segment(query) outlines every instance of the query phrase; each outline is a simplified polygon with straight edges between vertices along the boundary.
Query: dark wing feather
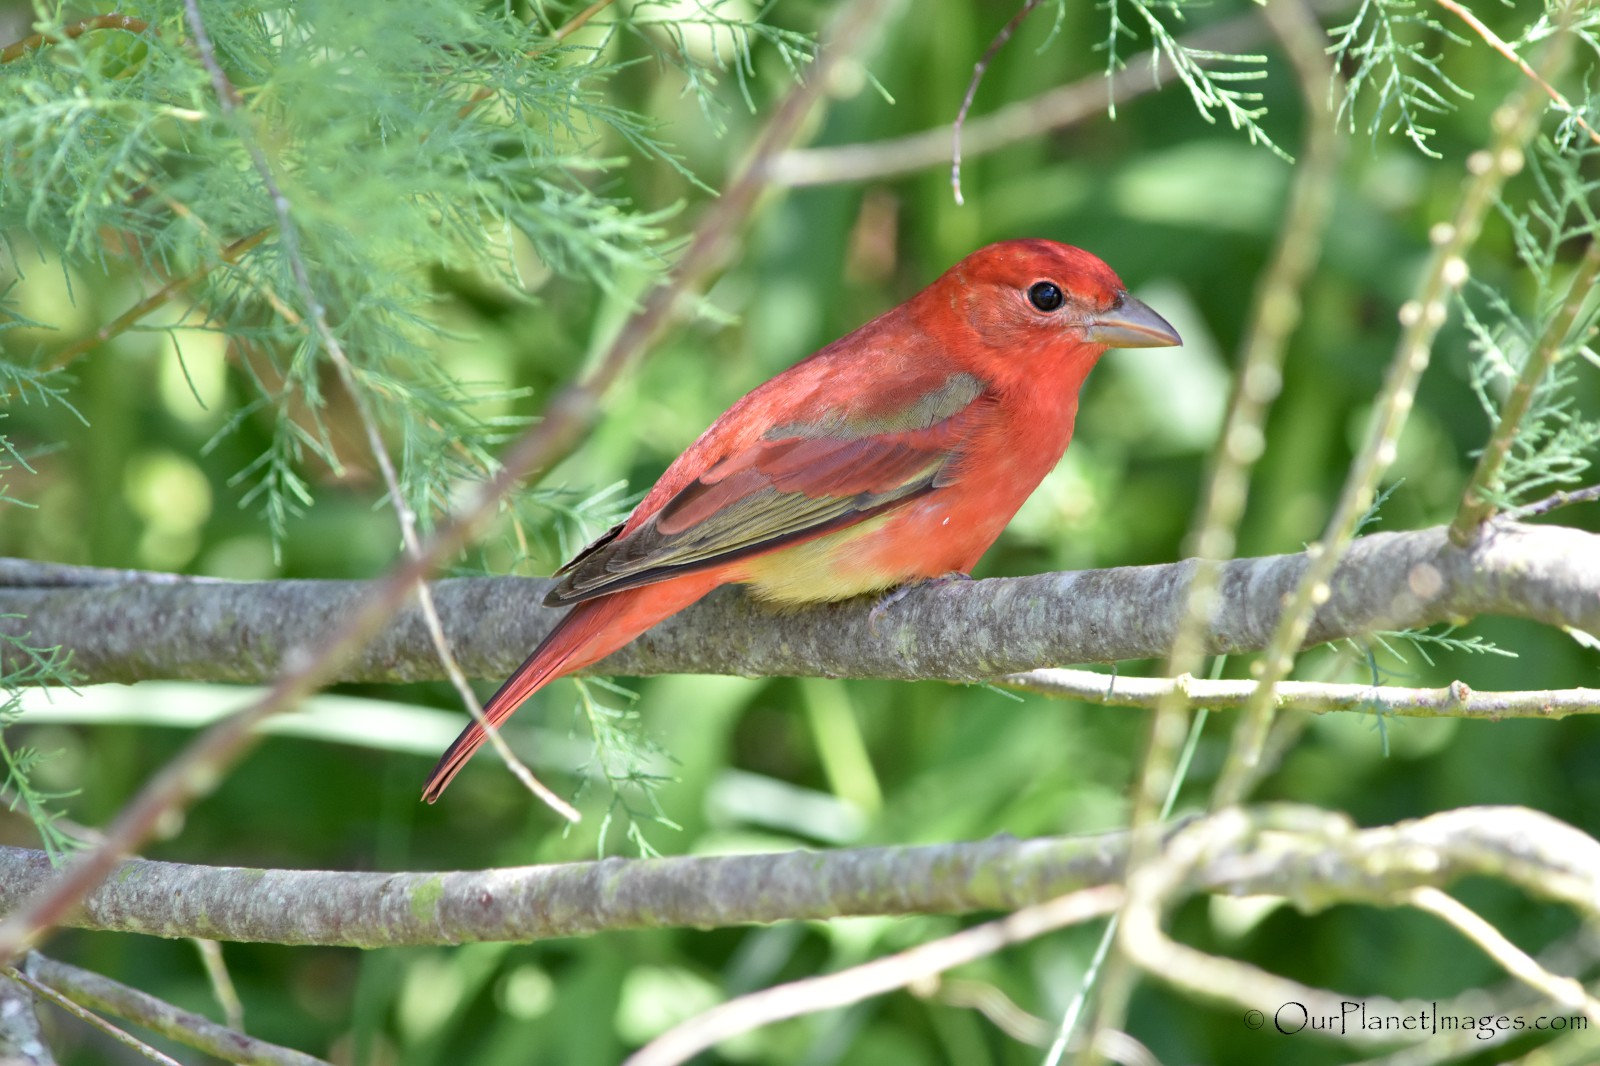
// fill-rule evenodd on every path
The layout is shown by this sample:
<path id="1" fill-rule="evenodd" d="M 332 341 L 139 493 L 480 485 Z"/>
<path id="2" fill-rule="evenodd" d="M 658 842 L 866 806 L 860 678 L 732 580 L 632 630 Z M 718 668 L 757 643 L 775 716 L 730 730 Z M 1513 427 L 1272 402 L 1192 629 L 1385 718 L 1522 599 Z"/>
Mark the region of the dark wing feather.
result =
<path id="1" fill-rule="evenodd" d="M 554 572 L 554 576 L 561 576 L 567 574 L 584 561 L 608 545 L 620 535 L 624 527 L 622 522 L 609 529 Z"/>
<path id="2" fill-rule="evenodd" d="M 957 446 L 987 416 L 987 402 L 977 398 L 931 426 L 867 436 L 805 435 L 806 427 L 786 426 L 780 431 L 794 435 L 761 440 L 743 451 L 725 457 L 663 504 L 655 515 L 625 535 L 606 535 L 559 571 L 565 578 L 545 599 L 548 606 L 562 606 L 730 562 L 854 524 L 904 504 L 948 483 Z"/>

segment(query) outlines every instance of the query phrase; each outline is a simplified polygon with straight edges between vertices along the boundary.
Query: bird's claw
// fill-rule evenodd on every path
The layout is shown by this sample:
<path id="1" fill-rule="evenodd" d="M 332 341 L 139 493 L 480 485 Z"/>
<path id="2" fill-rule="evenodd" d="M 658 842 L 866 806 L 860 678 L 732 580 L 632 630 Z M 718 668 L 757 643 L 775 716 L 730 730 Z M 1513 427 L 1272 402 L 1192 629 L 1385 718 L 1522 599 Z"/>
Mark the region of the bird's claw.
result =
<path id="1" fill-rule="evenodd" d="M 886 612 L 913 590 L 938 586 L 954 582 L 972 580 L 970 573 L 951 571 L 937 577 L 919 579 L 896 587 L 883 594 L 875 605 L 870 609 L 868 617 L 869 630 L 876 636 L 879 632 L 879 623 Z"/>

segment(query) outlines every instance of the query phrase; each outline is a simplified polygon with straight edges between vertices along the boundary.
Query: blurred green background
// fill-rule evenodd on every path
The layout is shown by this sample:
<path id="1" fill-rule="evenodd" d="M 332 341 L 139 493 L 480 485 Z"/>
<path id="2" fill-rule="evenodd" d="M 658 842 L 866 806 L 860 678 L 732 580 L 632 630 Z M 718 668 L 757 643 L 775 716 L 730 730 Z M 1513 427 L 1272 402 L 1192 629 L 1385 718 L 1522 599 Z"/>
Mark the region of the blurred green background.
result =
<path id="1" fill-rule="evenodd" d="M 1260 270 L 1272 249 L 1293 168 L 1225 126 L 1203 122 L 1178 83 L 1105 115 L 965 163 L 965 207 L 952 203 L 947 170 L 770 195 L 708 299 L 720 316 L 677 327 L 606 399 L 604 418 L 581 449 L 545 480 L 582 496 L 623 479 L 636 494 L 730 402 L 783 367 L 909 295 L 979 244 L 1040 235 L 1092 249 L 1184 334 L 1183 349 L 1110 353 L 1088 383 L 1073 447 L 980 566 L 979 577 L 1179 559 Z M 421 714 L 356 743 L 272 735 L 146 856 L 196 863 L 365 870 L 474 868 L 638 853 L 630 821 L 651 847 L 673 854 L 1093 832 L 1122 825 L 1146 714 L 938 684 L 666 677 L 626 681 L 641 731 L 660 746 L 659 820 L 629 818 L 653 800 L 593 783 L 582 793 L 586 822 L 568 831 L 489 758 L 478 759 L 436 807 L 416 800 L 443 725 Z M 374 952 L 226 945 L 250 1032 L 346 1063 L 603 1064 L 721 997 L 849 964 L 960 928 L 966 920 L 930 918 L 613 935 L 540 944 Z M 278 561 L 260 515 L 230 478 L 265 449 L 265 422 L 249 419 L 208 453 L 201 450 L 245 396 L 240 369 L 216 333 L 182 337 L 188 379 L 166 334 L 128 333 L 74 364 L 70 398 L 82 421 L 60 408 L 13 404 L 3 427 L 36 468 L 9 488 L 36 508 L 0 511 L 0 554 L 251 579 L 374 577 L 397 556 L 397 532 L 354 426 L 339 445 L 344 475 L 307 463 L 317 500 L 291 524 Z M 1520 80 L 1515 68 L 1477 41 L 1440 43 L 1446 74 L 1475 93 L 1437 121 L 1436 161 L 1391 135 L 1349 137 L 1329 238 L 1293 341 L 1239 542 L 1240 555 L 1294 551 L 1321 532 L 1395 342 L 1396 314 L 1426 258 L 1428 227 L 1452 213 L 1466 155 L 1485 141 L 1491 111 Z M 1470 804 L 1523 803 L 1594 832 L 1600 807 L 1600 737 L 1592 721 L 1465 723 L 1335 715 L 1313 720 L 1257 797 L 1315 803 L 1376 825 Z M 1180 908 L 1173 925 L 1183 940 L 1353 995 L 1444 997 L 1500 977 L 1478 950 L 1426 916 L 1349 907 L 1310 917 L 1285 907 L 1233 921 L 1203 898 Z M 536 274 L 532 302 L 440 269 L 438 363 L 459 378 L 530 389 L 485 413 L 528 417 L 615 332 L 630 292 Z M 925 0 L 899 9 L 866 59 L 892 104 L 857 69 L 836 88 L 813 144 L 869 142 L 950 123 L 977 58 L 1015 5 Z M 947 995 L 894 994 L 836 1014 L 784 1023 L 731 1043 L 709 1061 L 761 1063 L 1035 1063 L 1042 1054 Z M 100 826 L 191 734 L 146 723 L 147 707 L 219 711 L 243 701 L 232 689 L 186 685 L 145 704 L 124 696 L 101 726 L 20 725 L 13 738 L 60 754 L 36 772 L 39 787 L 82 790 L 62 805 L 77 822 Z M 1379 528 L 1409 529 L 1449 520 L 1487 422 L 1468 384 L 1468 339 L 1455 320 L 1444 330 L 1402 443 Z M 613 101 L 655 117 L 690 171 L 718 187 L 789 80 L 770 49 L 757 48 L 753 115 L 725 83 L 727 134 L 716 138 L 675 71 L 644 61 L 610 83 Z M 1487 618 L 1468 629 L 1516 655 L 1378 656 L 1395 683 L 1503 689 L 1596 685 L 1600 654 L 1535 624 Z M 1128 1028 L 1165 1062 L 1338 1062 L 1355 1056 L 1336 1044 L 1263 1032 L 1148 983 L 1135 996 Z M 60 348 L 118 315 L 151 286 L 124 266 L 68 271 L 20 232 L 7 235 L 28 276 L 12 294 L 26 313 L 59 329 L 0 338 L 12 360 Z M 978 92 L 975 115 L 1102 70 L 1106 12 L 1070 3 L 1053 41 L 1048 4 L 996 58 Z M 44 950 L 197 1010 L 216 1013 L 197 952 L 184 942 L 63 931 Z M 1058 933 L 951 976 L 992 987 L 1051 1025 L 1074 993 L 1100 929 Z M 542 693 L 506 730 L 560 792 L 578 789 L 590 731 L 571 681 Z M 1495 884 L 1472 882 L 1458 894 L 1530 951 L 1573 931 L 1570 917 Z M 669 165 L 640 158 L 608 178 L 607 193 L 650 209 L 687 205 L 667 226 L 686 233 L 709 199 Z M 1532 294 L 1503 221 L 1493 216 L 1472 258 L 1473 274 L 1518 302 Z M 1303 108 L 1276 49 L 1268 52 L 1264 128 L 1294 153 Z M 1179 807 L 1203 805 L 1232 725 L 1230 714 L 1212 719 Z M 339 694 L 458 712 L 452 693 L 443 685 L 341 689 Z M 1307 656 L 1301 676 L 1368 680 L 1372 663 L 1349 647 Z M 109 1044 L 58 1017 L 65 1063 L 114 1061 Z M 572 541 L 539 526 L 525 572 L 549 572 Z M 784 1 L 767 17 L 811 33 L 833 5 Z M 502 571 L 520 555 L 502 528 L 464 566 Z M 28 33 L 28 5 L 0 2 L 5 42 Z M 1193 10 L 1193 26 L 1238 16 L 1251 4 Z M 1579 404 L 1600 411 L 1600 374 L 1587 370 Z M 1562 511 L 1557 520 L 1600 530 L 1600 509 Z M 33 846 L 32 828 L 13 816 L 3 839 Z"/>

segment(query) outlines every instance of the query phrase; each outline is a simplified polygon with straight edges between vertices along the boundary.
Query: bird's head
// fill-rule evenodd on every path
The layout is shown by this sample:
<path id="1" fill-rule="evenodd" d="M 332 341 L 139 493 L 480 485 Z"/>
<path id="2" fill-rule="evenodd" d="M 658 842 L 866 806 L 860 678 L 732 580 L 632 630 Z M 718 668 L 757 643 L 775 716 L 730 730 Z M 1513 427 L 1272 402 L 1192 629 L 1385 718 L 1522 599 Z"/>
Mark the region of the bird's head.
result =
<path id="1" fill-rule="evenodd" d="M 934 314 L 955 325 L 985 347 L 1018 350 L 1090 349 L 1094 357 L 1107 348 L 1161 347 L 1181 344 L 1181 338 L 1171 325 L 1141 301 L 1131 296 L 1113 270 L 1097 257 L 1079 248 L 1043 239 L 1023 239 L 992 244 L 973 252 L 931 285 L 923 295 Z"/>

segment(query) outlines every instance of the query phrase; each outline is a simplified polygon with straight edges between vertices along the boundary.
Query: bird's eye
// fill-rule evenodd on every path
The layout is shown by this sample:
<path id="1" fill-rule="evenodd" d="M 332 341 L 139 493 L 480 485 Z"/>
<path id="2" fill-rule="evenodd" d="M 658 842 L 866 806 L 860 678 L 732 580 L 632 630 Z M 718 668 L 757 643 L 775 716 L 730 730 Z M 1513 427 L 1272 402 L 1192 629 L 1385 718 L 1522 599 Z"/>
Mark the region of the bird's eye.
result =
<path id="1" fill-rule="evenodd" d="M 1028 291 L 1028 297 L 1033 306 L 1043 312 L 1051 312 L 1060 308 L 1065 299 L 1061 289 L 1055 283 L 1048 281 L 1041 281 L 1033 284 Z"/>

